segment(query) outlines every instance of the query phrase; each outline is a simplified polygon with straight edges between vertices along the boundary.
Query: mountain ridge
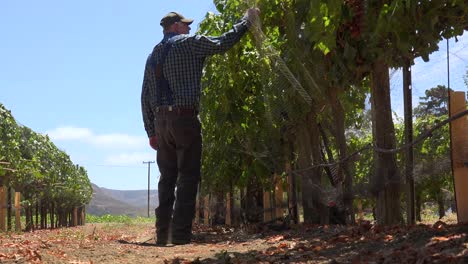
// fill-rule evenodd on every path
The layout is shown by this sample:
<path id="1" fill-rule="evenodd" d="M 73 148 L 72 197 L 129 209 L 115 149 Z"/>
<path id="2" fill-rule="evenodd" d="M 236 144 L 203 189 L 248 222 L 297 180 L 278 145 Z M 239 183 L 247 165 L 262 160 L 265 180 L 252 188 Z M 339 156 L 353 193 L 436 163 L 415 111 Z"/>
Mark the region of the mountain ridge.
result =
<path id="1" fill-rule="evenodd" d="M 127 215 L 132 217 L 141 216 L 148 216 L 148 190 L 117 190 L 100 187 L 91 182 L 93 190 L 93 196 L 91 202 L 86 207 L 87 213 L 90 214 L 99 216 L 107 214 L 114 215 Z M 150 211 L 149 209 L 150 216 L 154 216 L 154 210 L 158 204 L 158 199 L 157 190 L 150 190 Z"/>

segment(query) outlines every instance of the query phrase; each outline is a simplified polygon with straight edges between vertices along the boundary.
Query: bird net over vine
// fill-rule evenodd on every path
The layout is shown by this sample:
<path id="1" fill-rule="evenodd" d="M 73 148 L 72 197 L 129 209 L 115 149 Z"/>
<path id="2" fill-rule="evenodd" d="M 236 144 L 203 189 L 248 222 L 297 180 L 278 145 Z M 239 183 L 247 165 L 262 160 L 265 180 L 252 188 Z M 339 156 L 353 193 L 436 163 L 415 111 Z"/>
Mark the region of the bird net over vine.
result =
<path id="1" fill-rule="evenodd" d="M 439 48 L 440 39 L 463 34 L 465 17 L 459 14 L 466 4 L 458 2 L 449 8 L 441 1 L 426 3 L 408 1 L 408 6 L 402 6 L 400 1 L 393 1 L 387 6 L 367 1 L 277 1 L 273 2 L 247 0 L 243 1 L 214 1 L 220 15 L 209 14 L 201 26 L 201 32 L 214 34 L 223 32 L 236 15 L 251 7 L 260 7 L 261 14 L 250 29 L 250 35 L 224 57 L 211 59 L 206 68 L 202 117 L 204 125 L 204 172 L 212 185 L 229 183 L 240 187 L 252 177 L 260 177 L 260 182 L 267 183 L 272 180 L 271 175 L 285 172 L 285 162 L 292 164 L 292 173 L 307 181 L 322 204 L 337 200 L 352 188 L 363 196 L 375 195 L 392 185 L 404 183 L 403 154 L 410 147 L 415 153 L 414 175 L 427 173 L 430 165 L 449 162 L 448 112 L 424 115 L 424 103 L 415 108 L 414 121 L 414 140 L 405 140 L 403 119 L 392 116 L 390 97 L 392 77 L 388 70 L 411 67 L 418 57 L 428 60 L 430 54 Z M 423 12 L 439 8 L 438 21 L 431 29 L 424 28 L 429 17 L 414 16 L 415 12 Z M 448 88 L 433 88 L 445 96 L 426 95 L 422 102 L 447 102 Z M 424 91 L 433 87 L 420 88 L 419 96 Z M 440 166 L 446 174 L 448 167 Z M 432 32 L 440 32 L 436 38 Z"/>

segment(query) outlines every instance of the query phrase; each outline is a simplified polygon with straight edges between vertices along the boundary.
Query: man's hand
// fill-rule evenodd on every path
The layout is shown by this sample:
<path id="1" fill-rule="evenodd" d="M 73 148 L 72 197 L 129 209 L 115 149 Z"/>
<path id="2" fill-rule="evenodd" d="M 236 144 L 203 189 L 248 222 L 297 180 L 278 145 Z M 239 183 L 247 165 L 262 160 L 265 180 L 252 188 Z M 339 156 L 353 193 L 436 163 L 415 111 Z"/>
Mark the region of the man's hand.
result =
<path id="1" fill-rule="evenodd" d="M 250 22 L 252 24 L 254 24 L 258 19 L 260 13 L 260 9 L 256 8 L 249 8 L 245 13 L 244 18 Z"/>
<path id="2" fill-rule="evenodd" d="M 149 138 L 149 143 L 151 147 L 155 150 L 158 150 L 159 145 L 158 144 L 158 139 L 156 135 Z"/>

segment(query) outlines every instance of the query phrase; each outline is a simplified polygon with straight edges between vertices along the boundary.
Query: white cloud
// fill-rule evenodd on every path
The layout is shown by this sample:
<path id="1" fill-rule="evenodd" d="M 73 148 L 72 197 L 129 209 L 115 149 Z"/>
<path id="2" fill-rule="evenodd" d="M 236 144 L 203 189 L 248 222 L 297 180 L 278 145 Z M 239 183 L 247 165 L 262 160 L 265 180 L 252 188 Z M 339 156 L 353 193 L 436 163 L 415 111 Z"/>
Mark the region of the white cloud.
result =
<path id="1" fill-rule="evenodd" d="M 138 147 L 145 146 L 147 141 L 146 137 L 141 137 L 133 136 L 122 134 L 105 134 L 101 135 L 94 135 L 88 139 L 90 142 L 96 145 L 100 146 L 113 147 L 111 146 L 132 147 Z"/>
<path id="2" fill-rule="evenodd" d="M 122 154 L 108 156 L 105 160 L 105 164 L 112 165 L 137 165 L 135 164 L 141 165 L 143 160 L 144 161 L 154 161 L 156 157 L 155 153 L 141 152 L 137 152 L 133 153 L 120 153 Z"/>
<path id="3" fill-rule="evenodd" d="M 92 131 L 86 128 L 79 128 L 71 127 L 67 126 L 69 127 L 60 127 L 55 129 L 51 131 L 47 131 L 46 134 L 48 134 L 51 139 L 56 140 L 73 140 L 84 139 L 92 137 Z"/>
<path id="4" fill-rule="evenodd" d="M 91 130 L 87 128 L 82 128 L 70 126 L 65 126 L 63 127 L 59 127 L 52 130 L 46 132 L 52 140 L 69 141 L 78 141 L 87 143 L 92 144 L 99 147 L 114 148 L 139 148 L 143 147 L 147 145 L 147 138 L 142 136 L 134 136 L 123 134 L 117 133 L 105 134 L 97 135 Z"/>

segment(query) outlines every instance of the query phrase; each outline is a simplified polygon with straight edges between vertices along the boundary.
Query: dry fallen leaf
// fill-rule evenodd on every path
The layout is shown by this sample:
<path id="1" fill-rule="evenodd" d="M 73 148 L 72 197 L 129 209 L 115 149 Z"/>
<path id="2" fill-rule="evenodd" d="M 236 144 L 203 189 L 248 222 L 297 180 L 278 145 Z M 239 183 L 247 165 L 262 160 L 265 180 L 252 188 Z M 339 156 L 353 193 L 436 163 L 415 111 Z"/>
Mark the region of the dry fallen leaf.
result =
<path id="1" fill-rule="evenodd" d="M 386 242 L 389 242 L 393 240 L 393 236 L 391 235 L 385 235 L 384 239 L 382 239 Z"/>
<path id="2" fill-rule="evenodd" d="M 316 246 L 311 250 L 316 253 L 322 250 L 322 247 L 320 246 Z"/>
<path id="3" fill-rule="evenodd" d="M 282 240 L 284 240 L 285 236 L 284 238 L 284 235 L 278 235 L 276 236 L 275 236 L 267 240 L 268 243 L 274 243 L 278 242 Z"/>
<path id="4" fill-rule="evenodd" d="M 436 241 L 438 242 L 443 241 L 447 241 L 451 239 L 447 237 L 434 237 L 430 240 L 432 241 Z"/>
<path id="5" fill-rule="evenodd" d="M 288 248 L 289 247 L 287 243 L 280 243 L 278 246 L 278 248 Z"/>

